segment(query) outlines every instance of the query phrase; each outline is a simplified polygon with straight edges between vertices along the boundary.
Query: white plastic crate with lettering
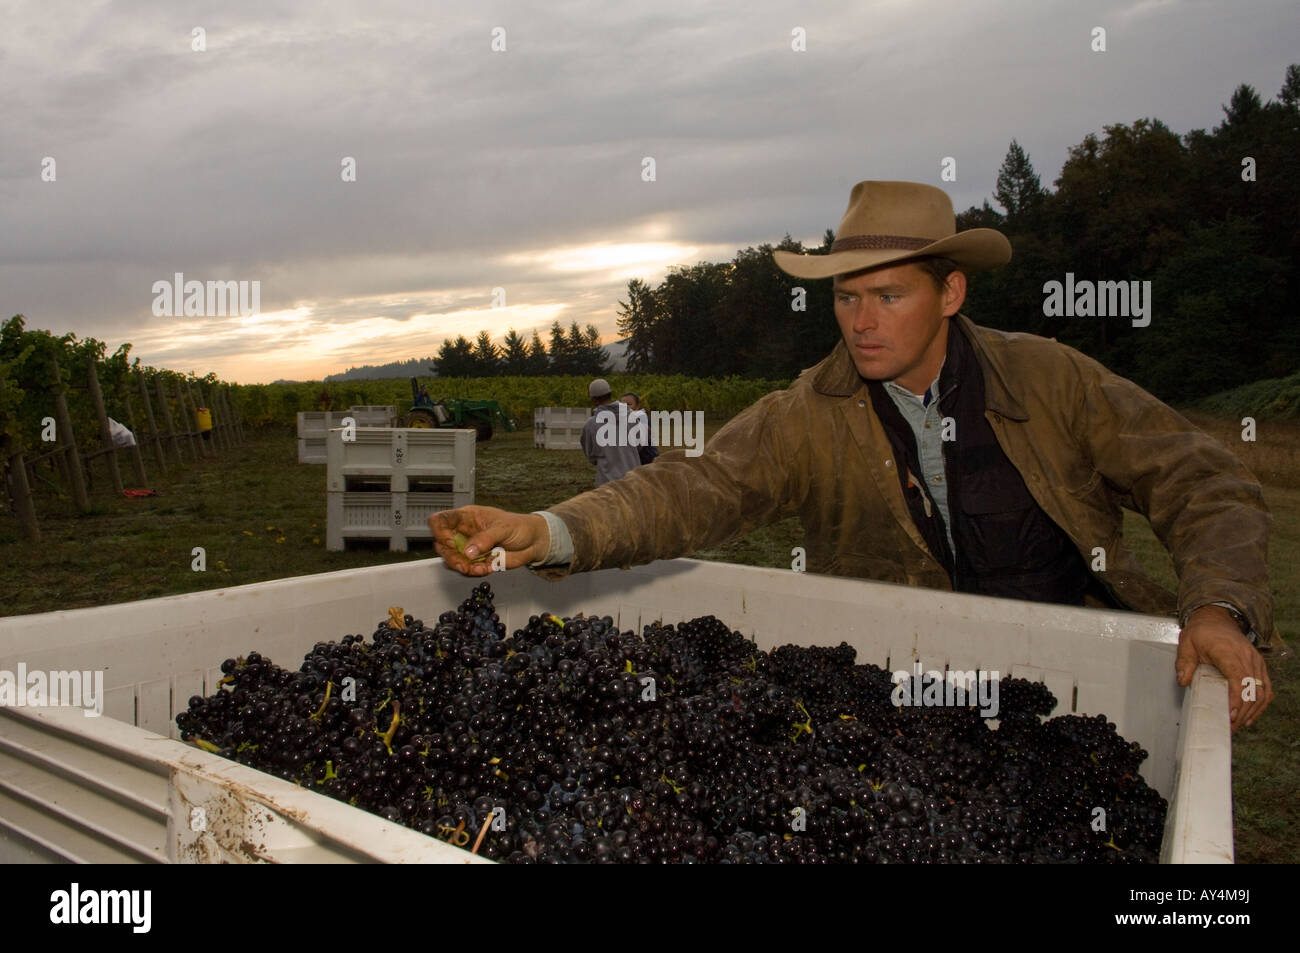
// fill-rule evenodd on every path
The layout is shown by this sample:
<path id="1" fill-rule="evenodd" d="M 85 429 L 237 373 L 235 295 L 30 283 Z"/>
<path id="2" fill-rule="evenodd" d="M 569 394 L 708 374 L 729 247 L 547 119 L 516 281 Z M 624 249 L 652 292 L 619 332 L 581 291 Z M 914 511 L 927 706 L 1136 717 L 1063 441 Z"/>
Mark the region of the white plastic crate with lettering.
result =
<path id="1" fill-rule="evenodd" d="M 424 491 L 469 494 L 471 503 L 475 484 L 476 431 L 467 429 L 380 428 L 357 427 L 352 441 L 343 441 L 344 428 L 330 429 L 327 440 L 327 491 L 338 492 L 377 486 L 392 492 Z"/>
<path id="2" fill-rule="evenodd" d="M 463 600 L 475 581 L 449 572 L 436 560 L 418 560 L 116 605 L 0 619 L 0 670 L 103 670 L 106 690 L 105 718 L 84 717 L 78 709 L 0 708 L 0 860 L 179 861 L 470 861 L 465 852 L 271 776 L 179 743 L 173 720 L 191 695 L 215 692 L 221 659 L 256 650 L 293 669 L 316 641 L 372 631 L 394 605 L 428 621 Z M 1232 863 L 1231 741 L 1225 679 L 1202 665 L 1188 690 L 1178 688 L 1172 671 L 1179 628 L 1167 618 L 981 597 L 833 577 L 681 559 L 574 576 L 553 584 L 523 570 L 492 575 L 498 614 L 511 631 L 539 612 L 610 614 L 623 629 L 714 614 L 767 649 L 787 642 L 854 645 L 861 661 L 907 671 L 916 658 L 928 669 L 989 669 L 1045 679 L 1060 699 L 1057 712 L 1104 713 L 1150 753 L 1141 774 L 1171 801 L 1161 859 L 1173 863 Z"/>

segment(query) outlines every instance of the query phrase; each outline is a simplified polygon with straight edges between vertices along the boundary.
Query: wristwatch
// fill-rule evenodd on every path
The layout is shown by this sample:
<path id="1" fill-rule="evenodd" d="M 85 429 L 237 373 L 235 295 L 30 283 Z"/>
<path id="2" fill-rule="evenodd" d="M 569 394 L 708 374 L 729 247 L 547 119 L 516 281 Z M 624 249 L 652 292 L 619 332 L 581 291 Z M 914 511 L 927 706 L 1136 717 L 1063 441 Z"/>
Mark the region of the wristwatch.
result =
<path id="1" fill-rule="evenodd" d="M 1258 634 L 1246 616 L 1234 605 L 1224 602 L 1217 602 L 1207 604 L 1218 606 L 1227 610 L 1252 645 L 1257 645 L 1258 639 Z M 1181 626 L 1185 626 L 1188 619 L 1195 609 L 1187 611 L 1181 622 Z"/>

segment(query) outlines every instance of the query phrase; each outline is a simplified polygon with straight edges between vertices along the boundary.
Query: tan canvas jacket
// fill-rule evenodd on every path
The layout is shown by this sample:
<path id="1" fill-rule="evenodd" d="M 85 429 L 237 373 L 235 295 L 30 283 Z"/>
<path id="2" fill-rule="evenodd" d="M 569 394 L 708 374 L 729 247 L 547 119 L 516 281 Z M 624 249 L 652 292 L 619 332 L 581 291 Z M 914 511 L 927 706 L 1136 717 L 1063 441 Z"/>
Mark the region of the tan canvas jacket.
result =
<path id="1" fill-rule="evenodd" d="M 1089 566 L 1096 546 L 1104 548 L 1106 570 L 1094 574 L 1126 607 L 1145 613 L 1174 615 L 1208 603 L 1224 601 L 1240 607 L 1259 634 L 1260 649 L 1278 648 L 1265 560 L 1270 518 L 1257 480 L 1231 452 L 1146 391 L 1068 346 L 1038 336 L 979 327 L 959 313 L 953 320 L 967 333 L 985 377 L 986 419 L 1039 505 L 1070 536 Z M 665 451 L 653 464 L 551 508 L 573 536 L 574 558 L 568 567 L 536 570 L 551 579 L 573 572 L 635 565 L 713 547 L 769 521 L 798 514 L 805 529 L 808 571 L 950 590 L 950 580 L 908 515 L 889 442 L 843 340 L 826 359 L 801 374 L 788 389 L 767 395 L 719 429 L 700 457 L 688 458 L 682 450 Z M 1144 514 L 1171 554 L 1180 584 L 1176 596 L 1145 575 L 1121 538 L 1123 505 Z"/>

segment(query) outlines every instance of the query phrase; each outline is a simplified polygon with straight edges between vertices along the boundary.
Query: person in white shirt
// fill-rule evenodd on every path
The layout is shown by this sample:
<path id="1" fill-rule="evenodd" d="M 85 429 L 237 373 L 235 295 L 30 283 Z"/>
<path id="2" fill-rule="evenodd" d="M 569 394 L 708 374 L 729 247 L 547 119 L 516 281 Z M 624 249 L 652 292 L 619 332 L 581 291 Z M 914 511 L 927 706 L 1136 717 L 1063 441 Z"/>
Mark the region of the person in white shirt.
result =
<path id="1" fill-rule="evenodd" d="M 642 465 L 651 463 L 660 454 L 651 439 L 648 414 L 641 404 L 639 396 L 633 392 L 628 392 L 621 396 L 620 401 L 631 409 L 629 416 L 629 434 L 645 433 L 644 443 L 638 443 L 639 460 Z M 641 421 L 641 428 L 637 428 L 637 421 Z"/>

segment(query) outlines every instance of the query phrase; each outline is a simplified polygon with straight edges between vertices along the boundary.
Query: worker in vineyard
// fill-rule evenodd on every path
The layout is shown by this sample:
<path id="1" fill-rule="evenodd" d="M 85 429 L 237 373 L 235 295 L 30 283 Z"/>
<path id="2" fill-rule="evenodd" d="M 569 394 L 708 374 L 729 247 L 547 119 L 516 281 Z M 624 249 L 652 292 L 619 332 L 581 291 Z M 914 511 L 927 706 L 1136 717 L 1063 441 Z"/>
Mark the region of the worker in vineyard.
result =
<path id="1" fill-rule="evenodd" d="M 1275 631 L 1265 555 L 1270 520 L 1258 482 L 1231 452 L 1144 390 L 1074 349 L 1044 337 L 981 327 L 961 313 L 969 273 L 1001 266 L 1012 256 L 1009 241 L 993 229 L 956 230 L 951 201 L 942 190 L 915 182 L 858 182 L 829 254 L 774 253 L 779 268 L 802 280 L 832 279 L 834 315 L 843 337 L 825 360 L 803 372 L 789 388 L 766 395 L 721 428 L 698 458 L 675 449 L 623 478 L 537 513 L 517 515 L 477 505 L 444 512 L 430 519 L 438 553 L 454 571 L 483 576 L 490 568 L 467 560 L 501 545 L 508 568 L 527 566 L 548 577 L 690 555 L 789 515 L 801 517 L 809 571 L 1041 602 L 1116 608 L 1178 617 L 1181 628 L 1174 675 L 1188 686 L 1198 663 L 1213 664 L 1228 680 L 1232 730 L 1254 722 L 1274 697 L 1262 654 L 1285 650 Z M 1170 552 L 1180 577 L 1176 596 L 1147 577 L 1122 541 L 1122 504 L 1142 512 Z M 456 530 L 470 538 L 463 556 L 452 543 Z"/>
<path id="2" fill-rule="evenodd" d="M 626 405 L 613 400 L 611 386 L 603 379 L 595 379 L 588 387 L 595 410 L 584 426 L 580 438 L 580 444 L 590 463 L 596 467 L 595 485 L 597 489 L 608 482 L 617 480 L 641 464 L 637 447 L 629 441 L 617 439 L 605 439 L 612 431 L 616 437 L 627 433 L 629 409 Z"/>
<path id="3" fill-rule="evenodd" d="M 630 407 L 629 422 L 629 432 L 634 436 L 641 465 L 652 463 L 659 454 L 658 448 L 654 446 L 651 434 L 649 417 L 641 402 L 639 395 L 634 392 L 627 392 L 620 397 L 620 402 Z"/>

